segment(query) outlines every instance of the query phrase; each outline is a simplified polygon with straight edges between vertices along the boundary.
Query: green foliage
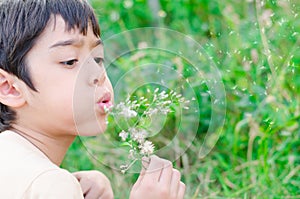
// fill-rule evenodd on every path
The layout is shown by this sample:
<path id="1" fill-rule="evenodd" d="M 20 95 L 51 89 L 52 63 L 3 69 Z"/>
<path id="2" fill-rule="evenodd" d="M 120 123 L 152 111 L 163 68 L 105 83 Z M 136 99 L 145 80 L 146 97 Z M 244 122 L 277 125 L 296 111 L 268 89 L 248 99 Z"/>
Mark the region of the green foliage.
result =
<path id="1" fill-rule="evenodd" d="M 199 153 L 208 128 L 211 117 L 211 97 L 206 93 L 209 89 L 205 83 L 194 87 L 199 91 L 196 95 L 200 110 L 199 128 L 195 138 L 186 152 L 173 165 L 182 172 L 182 179 L 187 185 L 187 198 L 293 198 L 300 197 L 300 132 L 299 128 L 300 116 L 300 52 L 299 45 L 300 23 L 300 3 L 296 0 L 239 1 L 235 0 L 218 1 L 214 0 L 180 0 L 176 1 L 164 0 L 158 1 L 160 6 L 157 11 L 151 4 L 154 0 L 99 1 L 95 0 L 91 2 L 98 15 L 104 40 L 120 32 L 135 28 L 153 26 L 170 28 L 191 36 L 201 44 L 207 54 L 213 59 L 221 73 L 226 92 L 226 119 L 220 138 L 211 152 L 206 157 L 199 157 Z M 124 198 L 137 176 L 136 174 L 128 174 L 124 176 L 102 165 L 90 156 L 78 138 L 72 145 L 62 166 L 70 170 L 89 169 L 99 169 L 109 176 L 112 182 L 116 198 Z M 109 74 L 113 84 L 117 82 L 123 73 L 129 70 L 133 64 L 137 65 L 146 64 L 154 61 L 163 62 L 171 67 L 182 70 L 185 78 L 191 77 L 194 73 L 187 70 L 191 65 L 183 59 L 176 59 L 172 56 L 159 54 L 148 50 L 143 52 L 142 58 L 137 61 L 129 58 L 141 52 L 132 52 L 127 56 L 123 56 L 116 61 Z M 173 132 L 175 127 L 176 116 L 167 120 L 164 129 Z M 138 78 L 143 78 L 137 74 L 133 79 L 126 80 L 129 87 Z M 104 153 L 100 154 L 96 159 L 105 159 L 107 154 L 103 148 Z M 181 148 L 187 144 L 178 139 L 177 147 Z M 173 79 L 175 87 L 182 84 L 179 79 Z M 115 129 L 111 127 L 105 135 L 109 137 L 115 135 L 108 135 Z M 130 45 L 130 39 L 124 37 L 124 41 Z M 105 148 L 105 143 L 97 143 L 101 145 Z M 174 155 L 172 151 L 168 155 Z M 167 136 L 173 137 L 172 133 Z"/>

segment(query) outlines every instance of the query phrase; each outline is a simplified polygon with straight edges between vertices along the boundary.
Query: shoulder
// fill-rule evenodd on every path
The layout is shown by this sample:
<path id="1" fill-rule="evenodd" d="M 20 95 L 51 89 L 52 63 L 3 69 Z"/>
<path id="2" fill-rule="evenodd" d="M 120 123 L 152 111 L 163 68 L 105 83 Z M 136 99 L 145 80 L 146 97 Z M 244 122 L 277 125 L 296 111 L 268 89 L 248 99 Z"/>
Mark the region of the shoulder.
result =
<path id="1" fill-rule="evenodd" d="M 73 175 L 67 171 L 63 169 L 54 169 L 43 172 L 43 173 L 36 177 L 25 194 L 25 198 L 47 198 L 52 199 L 50 198 L 79 199 L 83 199 L 83 194 L 79 183 Z"/>

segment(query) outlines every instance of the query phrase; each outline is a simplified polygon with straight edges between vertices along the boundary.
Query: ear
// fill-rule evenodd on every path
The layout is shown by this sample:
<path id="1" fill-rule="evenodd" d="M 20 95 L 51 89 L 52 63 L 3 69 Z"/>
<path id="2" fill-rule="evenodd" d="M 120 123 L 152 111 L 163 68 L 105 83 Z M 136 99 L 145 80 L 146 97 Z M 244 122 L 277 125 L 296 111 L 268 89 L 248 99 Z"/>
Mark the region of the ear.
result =
<path id="1" fill-rule="evenodd" d="M 8 73 L 2 69 L 0 69 L 0 102 L 3 104 L 13 108 L 17 108 L 22 106 L 24 105 L 26 101 L 19 86 L 20 82 L 20 80 L 13 75 L 12 75 Z"/>

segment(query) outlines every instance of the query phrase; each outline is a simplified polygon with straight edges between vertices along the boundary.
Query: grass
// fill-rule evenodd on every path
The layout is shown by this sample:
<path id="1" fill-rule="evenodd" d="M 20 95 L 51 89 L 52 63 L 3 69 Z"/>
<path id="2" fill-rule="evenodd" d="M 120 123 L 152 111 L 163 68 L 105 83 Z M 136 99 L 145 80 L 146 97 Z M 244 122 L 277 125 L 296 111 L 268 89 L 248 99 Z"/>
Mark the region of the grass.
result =
<path id="1" fill-rule="evenodd" d="M 160 0 L 160 17 L 156 17 L 155 9 L 145 1 L 141 0 L 133 1 L 92 1 L 92 5 L 98 13 L 104 40 L 118 33 L 134 28 L 152 26 L 164 27 L 176 30 L 192 37 L 202 45 L 203 49 L 213 60 L 220 72 L 226 93 L 226 116 L 220 137 L 207 136 L 207 131 L 211 117 L 211 106 L 212 96 L 206 94 L 210 87 L 204 84 L 192 87 L 198 91 L 197 98 L 199 102 L 200 112 L 199 127 L 190 146 L 180 158 L 174 162 L 174 166 L 182 172 L 182 179 L 187 185 L 187 198 L 300 198 L 300 132 L 299 128 L 300 116 L 300 54 L 299 47 L 300 19 L 298 15 L 300 8 L 300 4 L 296 0 L 258 1 L 237 1 L 233 0 L 219 1 L 215 0 L 207 1 L 203 0 L 175 1 Z M 72 171 L 90 169 L 100 169 L 111 179 L 116 198 L 123 198 L 128 195 L 130 187 L 137 177 L 137 174 L 123 174 L 102 164 L 111 153 L 105 149 L 106 144 L 101 140 L 86 147 L 78 138 L 70 148 L 62 166 Z M 193 77 L 193 73 L 184 72 L 192 65 L 179 56 L 150 50 L 145 52 L 137 61 L 129 58 L 139 53 L 135 51 L 118 58 L 109 74 L 113 84 L 134 65 L 162 62 L 178 70 L 182 69 L 184 76 L 198 82 L 198 77 Z M 205 137 L 211 140 L 214 147 L 208 154 L 201 158 L 199 151 L 203 145 L 203 141 Z M 178 118 L 174 116 L 165 123 L 165 127 L 170 129 L 166 134 L 172 138 L 177 139 L 172 133 L 177 127 L 171 124 Z M 106 135 L 107 139 L 113 139 L 116 134 L 111 126 Z M 181 149 L 187 144 L 178 138 L 174 147 Z M 134 45 L 133 38 L 124 38 L 124 45 Z M 97 145 L 96 157 L 90 154 L 89 147 Z M 181 85 L 180 79 L 172 79 L 174 87 Z M 134 85 L 134 81 L 129 78 L 126 83 L 128 88 Z M 181 43 L 174 41 L 174 48 L 182 48 Z M 164 155 L 173 156 L 175 151 L 171 150 Z M 136 76 L 143 79 L 143 72 Z M 215 145 L 214 139 L 219 139 Z M 165 37 L 167 43 L 169 37 Z"/>

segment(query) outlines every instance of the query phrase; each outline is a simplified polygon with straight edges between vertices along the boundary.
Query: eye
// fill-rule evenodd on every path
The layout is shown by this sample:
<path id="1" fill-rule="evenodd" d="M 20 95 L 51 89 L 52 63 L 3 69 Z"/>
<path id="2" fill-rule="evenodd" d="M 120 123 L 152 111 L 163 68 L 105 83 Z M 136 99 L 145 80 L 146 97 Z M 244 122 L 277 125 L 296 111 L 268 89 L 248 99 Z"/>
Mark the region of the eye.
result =
<path id="1" fill-rule="evenodd" d="M 71 60 L 66 61 L 62 62 L 59 62 L 62 64 L 68 67 L 72 67 L 79 61 L 77 59 L 73 59 Z"/>
<path id="2" fill-rule="evenodd" d="M 101 65 L 103 62 L 104 61 L 103 58 L 99 57 L 95 57 L 94 59 L 97 64 Z"/>

